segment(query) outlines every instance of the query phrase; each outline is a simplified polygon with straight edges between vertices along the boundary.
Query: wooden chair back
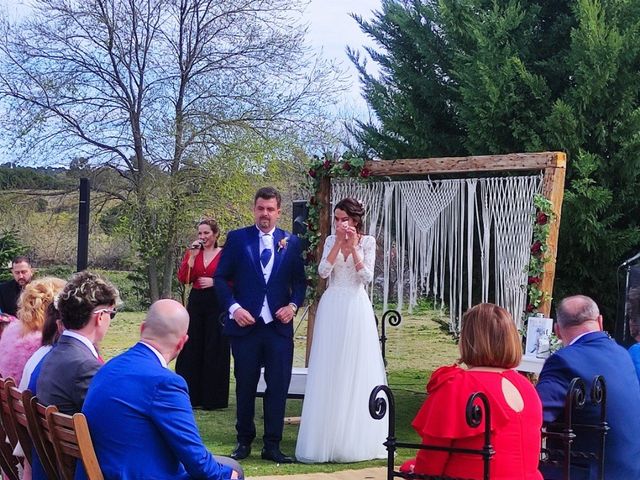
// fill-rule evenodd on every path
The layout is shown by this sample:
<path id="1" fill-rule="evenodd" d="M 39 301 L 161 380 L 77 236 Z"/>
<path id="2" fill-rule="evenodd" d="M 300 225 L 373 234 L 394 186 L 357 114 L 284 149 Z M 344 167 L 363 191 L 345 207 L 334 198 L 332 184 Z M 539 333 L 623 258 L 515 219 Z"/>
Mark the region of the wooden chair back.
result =
<path id="1" fill-rule="evenodd" d="M 59 468 L 63 480 L 73 480 L 75 472 L 76 460 L 81 460 L 85 470 L 88 480 L 104 480 L 92 443 L 86 418 L 83 413 L 77 413 L 72 416 L 47 410 L 46 414 L 53 441 Z"/>
<path id="2" fill-rule="evenodd" d="M 8 424 L 9 419 L 5 420 L 5 416 L 9 416 L 2 413 L 4 409 L 0 404 L 0 468 L 9 480 L 18 480 L 19 476 L 18 471 L 19 459 L 13 455 L 13 449 L 10 444 L 4 440 L 9 437 L 9 431 L 10 427 Z M 5 390 L 6 379 L 0 377 L 0 399 L 2 396 L 1 392 Z"/>
<path id="3" fill-rule="evenodd" d="M 15 427 L 13 423 L 9 401 L 9 388 L 16 385 L 13 378 L 9 377 L 0 380 L 0 418 L 4 426 L 10 444 L 14 448 L 18 441 Z"/>
<path id="4" fill-rule="evenodd" d="M 22 391 L 25 412 L 28 422 L 28 429 L 40 463 L 50 480 L 58 480 L 60 477 L 58 472 L 55 453 L 48 423 L 46 417 L 46 409 L 49 408 L 53 411 L 57 411 L 57 407 L 53 406 L 47 407 L 39 403 L 29 390 Z"/>
<path id="5" fill-rule="evenodd" d="M 23 402 L 22 392 L 15 386 L 8 386 L 8 397 L 10 410 L 14 428 L 16 432 L 17 438 L 25 457 L 29 464 L 32 464 L 32 453 L 33 443 L 28 428 L 28 422 Z"/>

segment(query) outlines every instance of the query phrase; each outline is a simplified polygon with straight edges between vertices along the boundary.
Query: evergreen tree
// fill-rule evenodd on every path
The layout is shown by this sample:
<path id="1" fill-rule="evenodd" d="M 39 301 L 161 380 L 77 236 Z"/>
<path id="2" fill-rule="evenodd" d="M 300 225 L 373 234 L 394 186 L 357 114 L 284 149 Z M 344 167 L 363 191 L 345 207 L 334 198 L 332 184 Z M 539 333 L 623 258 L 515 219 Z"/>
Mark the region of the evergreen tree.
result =
<path id="1" fill-rule="evenodd" d="M 383 158 L 442 156 L 448 154 L 479 154 L 563 150 L 569 156 L 558 257 L 555 298 L 578 292 L 593 296 L 609 314 L 615 310 L 616 265 L 640 246 L 639 209 L 640 76 L 639 3 L 616 0 L 536 1 L 490 0 L 386 1 L 371 23 L 358 19 L 362 29 L 376 40 L 383 50 L 369 52 L 372 59 L 381 65 L 381 75 L 376 78 L 364 72 L 364 61 L 352 55 L 360 67 L 364 95 L 378 117 L 378 123 L 362 124 L 356 134 L 366 149 Z M 440 129 L 442 117 L 453 128 Z M 391 139 L 401 142 L 402 148 L 394 148 Z M 413 93 L 417 91 L 429 92 L 421 97 Z"/>

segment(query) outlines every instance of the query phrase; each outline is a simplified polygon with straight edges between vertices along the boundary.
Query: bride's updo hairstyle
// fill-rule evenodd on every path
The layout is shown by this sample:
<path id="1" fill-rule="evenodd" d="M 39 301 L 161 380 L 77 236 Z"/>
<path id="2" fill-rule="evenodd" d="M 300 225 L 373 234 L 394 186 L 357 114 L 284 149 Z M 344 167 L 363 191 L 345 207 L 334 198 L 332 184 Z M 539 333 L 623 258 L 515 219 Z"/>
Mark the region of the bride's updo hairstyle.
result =
<path id="1" fill-rule="evenodd" d="M 351 218 L 356 222 L 355 228 L 358 233 L 361 234 L 363 233 L 363 216 L 365 215 L 365 211 L 363 205 L 357 200 L 353 198 L 345 198 L 336 204 L 333 210 L 339 209 L 343 211 Z"/>
<path id="2" fill-rule="evenodd" d="M 83 271 L 75 274 L 71 277 L 64 289 L 59 296 L 57 306 L 62 322 L 67 329 L 80 329 L 87 325 L 95 308 L 101 305 L 115 306 L 120 302 L 119 293 L 115 286 L 98 275 L 87 271 Z"/>
<path id="3" fill-rule="evenodd" d="M 522 348 L 521 341 L 514 322 L 509 312 L 502 307 L 489 303 L 483 303 L 475 306 L 466 311 L 462 319 L 462 328 L 459 343 L 461 359 L 468 367 L 494 367 L 507 369 L 514 368 L 520 363 L 522 356 Z"/>

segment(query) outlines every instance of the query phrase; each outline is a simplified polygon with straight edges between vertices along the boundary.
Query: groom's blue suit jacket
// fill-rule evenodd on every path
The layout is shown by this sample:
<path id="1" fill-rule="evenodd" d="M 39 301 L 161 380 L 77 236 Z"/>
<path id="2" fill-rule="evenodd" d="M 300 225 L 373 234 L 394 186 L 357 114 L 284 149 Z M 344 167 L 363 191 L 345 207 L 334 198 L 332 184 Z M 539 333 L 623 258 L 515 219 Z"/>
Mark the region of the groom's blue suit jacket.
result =
<path id="1" fill-rule="evenodd" d="M 91 384 L 82 410 L 87 418 L 92 439 L 99 463 L 106 480 L 119 479 L 212 479 L 221 480 L 231 478 L 231 469 L 217 463 L 214 457 L 205 447 L 199 434 L 190 403 L 187 386 L 184 379 L 162 365 L 154 353 L 145 345 L 138 343 L 126 352 L 114 358 L 101 368 Z M 84 469 L 78 464 L 76 479 L 85 479 Z"/>
<path id="2" fill-rule="evenodd" d="M 587 396 L 594 376 L 603 375 L 606 383 L 606 414 L 610 429 L 606 438 L 605 459 L 605 479 L 640 479 L 640 415 L 636 412 L 640 406 L 640 388 L 633 364 L 627 351 L 610 338 L 605 332 L 592 332 L 576 340 L 574 344 L 560 349 L 546 360 L 540 375 L 536 388 L 543 404 L 544 418 L 547 422 L 562 418 L 565 400 L 570 381 L 575 377 L 581 377 L 587 388 Z M 588 401 L 584 408 L 576 410 L 572 422 L 579 424 L 599 424 L 599 407 L 592 405 Z M 596 479 L 597 467 L 595 462 L 576 460 L 572 468 L 571 479 Z M 594 452 L 598 444 L 598 436 L 581 431 L 574 441 L 573 450 Z M 562 478 L 549 474 L 544 478 Z"/>
<path id="3" fill-rule="evenodd" d="M 306 281 L 299 238 L 277 227 L 274 232 L 274 259 L 272 271 L 269 280 L 265 282 L 260 262 L 260 243 L 259 232 L 256 225 L 229 232 L 214 278 L 216 290 L 222 306 L 226 310 L 235 303 L 249 311 L 254 318 L 259 318 L 265 294 L 277 329 L 281 335 L 293 336 L 293 322 L 283 324 L 276 319 L 275 313 L 278 309 L 291 303 L 301 306 L 304 300 L 306 285 Z M 225 321 L 224 334 L 232 336 L 246 335 L 251 332 L 255 326 L 240 327 L 233 321 Z"/>

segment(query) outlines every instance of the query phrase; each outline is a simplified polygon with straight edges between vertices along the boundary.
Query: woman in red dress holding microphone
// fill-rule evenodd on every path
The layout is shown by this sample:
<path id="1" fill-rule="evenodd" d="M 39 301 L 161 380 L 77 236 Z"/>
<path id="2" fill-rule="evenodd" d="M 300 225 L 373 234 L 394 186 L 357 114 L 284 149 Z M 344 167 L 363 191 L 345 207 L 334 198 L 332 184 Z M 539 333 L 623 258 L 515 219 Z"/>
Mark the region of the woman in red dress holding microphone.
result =
<path id="1" fill-rule="evenodd" d="M 222 249 L 218 246 L 219 228 L 215 220 L 208 218 L 198 222 L 198 239 L 192 243 L 185 254 L 178 272 L 178 280 L 184 284 L 192 284 L 187 306 L 190 317 L 188 332 L 189 339 L 176 361 L 176 372 L 184 378 L 188 384 L 192 407 L 207 410 L 219 409 L 228 407 L 230 360 L 230 353 L 228 341 L 222 334 L 222 325 L 220 321 L 221 310 L 213 286 L 213 275 L 217 267 Z"/>

